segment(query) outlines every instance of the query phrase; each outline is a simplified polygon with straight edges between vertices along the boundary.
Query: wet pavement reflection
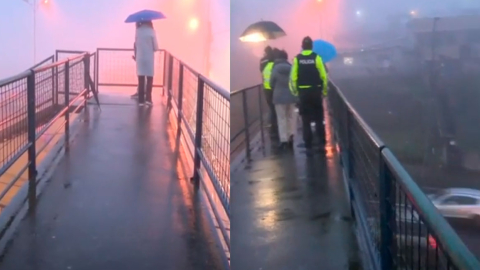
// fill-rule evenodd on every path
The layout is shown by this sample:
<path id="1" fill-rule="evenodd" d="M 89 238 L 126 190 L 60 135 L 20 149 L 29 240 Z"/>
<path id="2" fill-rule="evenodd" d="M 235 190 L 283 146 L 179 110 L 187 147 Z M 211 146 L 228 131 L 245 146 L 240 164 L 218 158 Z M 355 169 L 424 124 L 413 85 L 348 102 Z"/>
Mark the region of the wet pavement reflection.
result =
<path id="1" fill-rule="evenodd" d="M 329 143 L 324 151 L 319 151 L 312 157 L 307 157 L 301 147 L 300 134 L 297 134 L 295 151 L 267 149 L 265 156 L 259 150 L 253 157 L 253 162 L 245 169 L 240 169 L 232 174 L 232 191 L 231 195 L 232 215 L 232 263 L 232 269 L 293 270 L 320 269 L 324 270 L 361 269 L 357 245 L 340 169 L 334 147 Z M 327 123 L 327 136 L 330 137 L 329 128 Z"/>
<path id="2" fill-rule="evenodd" d="M 204 216 L 204 208 L 184 189 L 190 184 L 188 179 L 178 177 L 172 151 L 168 141 L 165 109 L 160 103 L 152 108 L 139 108 L 125 96 L 120 107 L 114 100 L 103 106 L 101 112 L 91 106 L 89 120 L 82 124 L 78 135 L 71 147 L 70 153 L 61 161 L 39 202 L 39 206 L 35 214 L 26 218 L 21 224 L 15 237 L 0 265 L 0 270 L 92 270 L 97 269 L 108 270 L 209 269 L 223 269 L 220 256 Z"/>

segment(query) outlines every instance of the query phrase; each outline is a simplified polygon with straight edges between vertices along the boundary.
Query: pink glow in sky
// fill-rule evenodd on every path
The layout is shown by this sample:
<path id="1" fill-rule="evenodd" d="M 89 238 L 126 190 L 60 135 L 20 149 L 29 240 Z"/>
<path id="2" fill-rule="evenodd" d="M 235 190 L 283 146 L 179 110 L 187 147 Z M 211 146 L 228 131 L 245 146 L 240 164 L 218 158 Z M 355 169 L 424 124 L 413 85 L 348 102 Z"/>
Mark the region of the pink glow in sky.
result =
<path id="1" fill-rule="evenodd" d="M 37 51 L 36 56 L 37 62 L 53 54 L 55 49 L 84 50 L 92 51 L 99 47 L 128 48 L 133 47 L 134 25 L 122 23 L 129 14 L 144 9 L 150 9 L 162 11 L 168 18 L 155 23 L 160 47 L 170 51 L 201 73 L 206 74 L 206 56 L 210 50 L 211 62 L 210 78 L 227 89 L 229 85 L 229 54 L 229 31 L 224 31 L 229 26 L 229 1 L 223 0 L 210 0 L 210 16 L 208 16 L 207 0 L 109 0 L 81 1 L 49 0 L 48 4 L 39 6 L 37 13 Z M 33 8 L 21 0 L 0 1 L 0 25 L 8 27 L 0 27 L 0 79 L 20 72 L 33 65 Z M 207 44 L 207 20 L 211 17 L 213 42 Z M 189 26 L 189 22 L 194 18 L 198 21 L 198 29 L 192 30 Z"/>

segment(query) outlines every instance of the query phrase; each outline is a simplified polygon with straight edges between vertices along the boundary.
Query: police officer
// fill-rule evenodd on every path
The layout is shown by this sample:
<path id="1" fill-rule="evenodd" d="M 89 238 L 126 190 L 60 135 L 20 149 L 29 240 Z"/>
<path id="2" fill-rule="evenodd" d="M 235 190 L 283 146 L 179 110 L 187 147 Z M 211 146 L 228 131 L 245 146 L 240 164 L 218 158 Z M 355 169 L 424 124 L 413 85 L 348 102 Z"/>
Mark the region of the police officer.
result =
<path id="1" fill-rule="evenodd" d="M 299 97 L 299 111 L 302 121 L 303 137 L 307 151 L 307 154 L 311 154 L 313 139 L 313 134 L 310 123 L 314 122 L 316 127 L 316 132 L 322 146 L 325 146 L 325 131 L 323 123 L 324 119 L 323 102 L 322 97 L 326 97 L 328 86 L 328 79 L 325 67 L 321 57 L 312 51 L 313 47 L 313 42 L 311 38 L 307 36 L 302 40 L 302 52 L 295 57 L 292 64 L 291 79 L 291 88 L 292 94 Z"/>
<path id="2" fill-rule="evenodd" d="M 271 49 L 271 56 L 265 60 L 264 59 L 264 64 L 262 72 L 263 81 L 263 85 L 266 102 L 269 107 L 270 115 L 270 121 L 271 129 L 270 131 L 273 135 L 277 134 L 277 125 L 275 108 L 273 102 L 273 90 L 270 84 L 270 79 L 274 64 L 274 55 L 278 49 Z M 265 50 L 267 56 L 267 51 L 269 47 L 268 46 Z M 261 63 L 261 69 L 262 67 L 262 61 Z"/>

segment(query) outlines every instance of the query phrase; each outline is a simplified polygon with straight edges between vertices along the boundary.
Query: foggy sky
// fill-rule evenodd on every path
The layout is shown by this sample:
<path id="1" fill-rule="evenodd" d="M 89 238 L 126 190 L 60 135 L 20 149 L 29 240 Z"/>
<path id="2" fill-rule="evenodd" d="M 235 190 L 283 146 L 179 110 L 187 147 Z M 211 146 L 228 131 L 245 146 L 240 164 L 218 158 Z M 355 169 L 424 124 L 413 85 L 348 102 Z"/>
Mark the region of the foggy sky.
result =
<path id="1" fill-rule="evenodd" d="M 213 28 L 213 44 L 207 46 L 206 31 L 208 17 L 206 0 L 85 0 L 81 1 L 63 0 L 50 0 L 50 4 L 40 6 L 37 12 L 37 62 L 53 54 L 55 49 L 84 50 L 94 51 L 96 47 L 129 48 L 133 47 L 134 25 L 122 23 L 128 15 L 143 9 L 152 9 L 161 11 L 166 14 L 167 19 L 154 22 L 157 33 L 160 47 L 165 48 L 200 72 L 205 73 L 205 51 L 211 46 L 212 79 L 222 86 L 228 89 L 230 72 L 229 67 L 229 37 L 228 33 L 229 15 L 229 0 L 211 0 L 211 9 L 210 16 Z M 21 0 L 0 0 L 0 78 L 4 78 L 26 70 L 33 64 L 33 8 Z M 195 32 L 188 28 L 188 23 L 191 18 L 197 18 L 200 22 L 199 27 Z"/>
<path id="2" fill-rule="evenodd" d="M 461 14 L 470 8 L 480 8 L 480 1 L 462 0 L 397 0 L 393 1 L 377 0 L 324 0 L 320 2 L 315 0 L 231 0 L 231 53 L 232 91 L 260 83 L 261 77 L 258 65 L 258 61 L 262 54 L 264 48 L 267 44 L 286 49 L 291 60 L 300 50 L 300 43 L 302 38 L 307 35 L 315 39 L 321 38 L 331 42 L 337 47 L 352 46 L 352 44 L 341 44 L 338 35 L 350 36 L 365 32 L 388 32 L 388 28 L 392 21 L 403 19 L 410 19 L 410 11 L 415 10 L 422 17 L 444 16 Z M 251 24 L 261 20 L 271 20 L 275 22 L 286 31 L 287 36 L 274 41 L 259 44 L 241 43 L 238 36 Z M 390 36 L 401 35 L 402 33 L 392 32 Z M 357 16 L 356 11 L 360 11 L 361 16 Z"/>

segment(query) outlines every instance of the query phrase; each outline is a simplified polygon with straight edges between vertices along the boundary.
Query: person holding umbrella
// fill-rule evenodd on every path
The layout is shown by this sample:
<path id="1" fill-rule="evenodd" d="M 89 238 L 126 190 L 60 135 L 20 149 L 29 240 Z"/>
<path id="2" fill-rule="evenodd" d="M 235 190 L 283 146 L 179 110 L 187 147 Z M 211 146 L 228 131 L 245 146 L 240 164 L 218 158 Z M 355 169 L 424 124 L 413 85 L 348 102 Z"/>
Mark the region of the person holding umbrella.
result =
<path id="1" fill-rule="evenodd" d="M 159 51 L 157 38 L 151 21 L 137 23 L 134 48 L 134 59 L 136 62 L 136 67 L 138 79 L 138 101 L 140 106 L 146 105 L 148 106 L 152 106 L 152 94 L 154 70 L 154 55 L 156 51 Z"/>
<path id="2" fill-rule="evenodd" d="M 263 71 L 265 67 L 268 63 L 273 61 L 273 51 L 272 47 L 268 46 L 264 48 L 264 55 L 260 60 L 260 72 L 264 72 Z"/>
<path id="3" fill-rule="evenodd" d="M 136 23 L 136 29 L 134 47 L 134 54 L 133 58 L 136 62 L 136 68 L 138 79 L 138 89 L 137 93 L 138 97 L 138 102 L 140 106 L 146 105 L 151 106 L 153 105 L 152 100 L 153 81 L 154 71 L 154 60 L 155 52 L 159 50 L 158 43 L 152 20 L 165 18 L 165 16 L 160 12 L 148 10 L 144 10 L 133 14 L 128 17 L 125 22 L 129 23 L 134 22 Z"/>
<path id="4" fill-rule="evenodd" d="M 322 146 L 324 146 L 326 141 L 325 137 L 323 101 L 322 98 L 327 96 L 328 84 L 328 78 L 322 58 L 319 55 L 312 51 L 313 47 L 313 42 L 311 38 L 307 36 L 302 40 L 302 52 L 295 57 L 293 61 L 291 75 L 291 88 L 292 94 L 299 97 L 299 112 L 301 116 L 303 137 L 307 151 L 307 155 L 311 155 L 313 140 L 313 135 L 311 124 L 314 121 L 316 128 L 316 132 Z"/>

